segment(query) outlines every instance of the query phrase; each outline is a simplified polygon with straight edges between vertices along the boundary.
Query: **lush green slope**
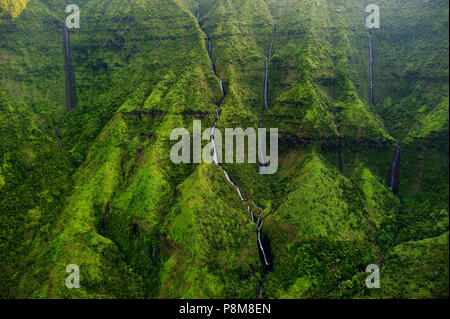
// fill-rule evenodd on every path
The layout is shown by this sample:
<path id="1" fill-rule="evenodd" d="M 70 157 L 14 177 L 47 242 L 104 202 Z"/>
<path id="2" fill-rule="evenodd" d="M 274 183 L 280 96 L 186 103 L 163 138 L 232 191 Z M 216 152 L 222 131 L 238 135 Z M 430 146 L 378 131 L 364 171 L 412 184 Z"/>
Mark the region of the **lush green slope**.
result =
<path id="1" fill-rule="evenodd" d="M 0 71 L 0 89 L 2 97 L 0 112 L 1 131 L 0 135 L 0 153 L 2 184 L 0 191 L 1 231 L 2 240 L 0 246 L 2 278 L 1 296 L 12 295 L 25 268 L 25 257 L 29 251 L 27 247 L 33 240 L 34 235 L 39 228 L 47 224 L 47 229 L 52 224 L 58 211 L 62 208 L 65 195 L 70 191 L 73 170 L 72 157 L 69 153 L 57 152 L 56 125 L 64 108 L 64 88 L 61 28 L 55 12 L 50 10 L 45 3 L 37 1 L 13 1 L 0 1 L 0 10 L 8 7 L 12 10 L 10 14 L 0 11 Z"/>
<path id="2" fill-rule="evenodd" d="M 49 298 L 257 298 L 260 287 L 252 272 L 259 278 L 265 274 L 263 298 L 442 298 L 448 295 L 448 2 L 381 0 L 381 29 L 371 31 L 374 41 L 375 106 L 369 106 L 369 76 L 368 31 L 363 24 L 366 1 L 349 0 L 157 0 L 151 1 L 81 0 L 81 28 L 69 30 L 76 85 L 77 105 L 70 114 L 66 114 L 62 30 L 67 0 L 0 1 L 0 256 L 0 297 Z M 170 131 L 181 126 L 192 132 L 193 119 L 202 120 L 203 130 L 214 123 L 214 110 L 222 105 L 218 128 L 257 127 L 261 110 L 264 128 L 277 127 L 280 133 L 280 168 L 274 176 L 259 175 L 257 164 L 226 164 L 222 165 L 244 194 L 266 210 L 262 234 L 272 267 L 263 269 L 257 246 L 257 227 L 251 220 L 247 207 L 218 166 L 211 164 L 173 164 L 170 159 Z M 400 195 L 393 196 L 386 179 L 394 157 L 396 144 L 401 144 Z M 367 264 L 378 264 L 381 269 L 381 289 L 369 290 L 364 285 Z M 65 286 L 67 264 L 80 265 L 81 289 L 69 289 Z M 269 108 L 263 112 L 265 61 L 269 63 Z M 267 55 L 274 30 L 273 56 L 268 60 Z M 208 54 L 208 40 L 211 44 L 211 55 L 217 76 L 213 72 Z M 61 130 L 62 148 L 58 148 L 57 127 Z M 223 79 L 225 96 L 221 93 L 218 78 Z"/>
<path id="3" fill-rule="evenodd" d="M 386 298 L 439 298 L 448 297 L 448 276 L 449 242 L 448 231 L 440 236 L 419 241 L 402 243 L 394 248 L 386 257 L 386 265 L 383 274 L 387 283 L 386 288 L 380 291 L 376 296 Z"/>
<path id="4" fill-rule="evenodd" d="M 394 244 L 395 232 L 395 217 L 399 211 L 399 201 L 361 164 L 352 179 L 345 178 L 335 168 L 329 167 L 324 159 L 314 151 L 303 150 L 300 154 L 296 153 L 288 155 L 280 173 L 286 177 L 289 186 L 285 200 L 267 221 L 267 232 L 272 241 L 272 248 L 274 259 L 274 271 L 270 274 L 266 285 L 269 293 L 276 297 L 296 298 L 323 297 L 335 296 L 347 292 L 338 285 L 353 276 L 368 264 L 379 264 L 385 251 Z"/>
<path id="5" fill-rule="evenodd" d="M 442 234 L 446 227 L 437 227 L 436 224 L 442 224 L 448 217 L 448 127 L 449 123 L 448 102 L 449 91 L 448 82 L 448 2 L 432 1 L 410 1 L 406 2 L 384 1 L 379 4 L 383 15 L 382 29 L 374 31 L 375 64 L 374 73 L 376 85 L 375 94 L 376 105 L 389 130 L 402 146 L 400 192 L 404 206 L 399 221 L 401 227 L 399 240 L 417 240 Z"/>
<path id="6" fill-rule="evenodd" d="M 360 47 L 364 40 L 365 33 L 364 26 L 354 24 L 355 32 L 345 30 L 352 21 L 347 16 L 352 4 L 321 1 L 285 1 L 277 4 L 278 23 L 278 34 L 272 66 L 272 76 L 274 85 L 273 106 L 267 115 L 269 124 L 281 126 L 287 135 L 301 142 L 313 139 L 320 140 L 341 137 L 354 141 L 364 139 L 387 142 L 392 140 L 385 131 L 382 123 L 378 117 L 363 99 L 366 95 L 357 90 L 361 77 L 353 78 L 356 69 L 362 71 L 366 57 Z"/>

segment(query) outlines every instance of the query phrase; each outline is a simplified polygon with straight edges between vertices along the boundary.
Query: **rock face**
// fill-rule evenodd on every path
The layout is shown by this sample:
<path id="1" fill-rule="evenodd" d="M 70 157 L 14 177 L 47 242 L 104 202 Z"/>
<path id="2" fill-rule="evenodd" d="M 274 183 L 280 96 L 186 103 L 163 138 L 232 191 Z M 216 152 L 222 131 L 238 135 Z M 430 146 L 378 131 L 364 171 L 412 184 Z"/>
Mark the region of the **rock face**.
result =
<path id="1" fill-rule="evenodd" d="M 398 195 L 399 191 L 400 177 L 400 147 L 397 147 L 396 153 L 394 158 L 390 169 L 388 175 L 388 185 L 392 190 L 395 195 Z"/>

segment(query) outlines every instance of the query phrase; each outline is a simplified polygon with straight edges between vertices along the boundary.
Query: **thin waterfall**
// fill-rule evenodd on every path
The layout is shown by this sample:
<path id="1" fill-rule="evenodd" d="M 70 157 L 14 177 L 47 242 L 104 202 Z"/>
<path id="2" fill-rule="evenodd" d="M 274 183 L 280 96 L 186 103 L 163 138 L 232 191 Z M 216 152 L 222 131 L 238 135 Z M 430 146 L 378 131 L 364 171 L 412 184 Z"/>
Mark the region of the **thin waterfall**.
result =
<path id="1" fill-rule="evenodd" d="M 267 61 L 265 61 L 265 75 L 264 92 L 264 110 L 267 110 L 268 106 L 268 93 L 269 95 L 268 88 L 268 68 L 269 62 Z"/>
<path id="2" fill-rule="evenodd" d="M 227 180 L 236 190 L 241 200 L 248 203 L 251 203 L 257 207 L 258 207 L 259 211 L 258 219 L 256 223 L 257 227 L 258 246 L 258 250 L 262 256 L 262 258 L 266 267 L 270 267 L 264 248 L 262 244 L 261 235 L 261 231 L 263 223 L 263 219 L 261 217 L 263 211 L 261 207 L 257 206 L 254 201 L 247 199 L 243 194 L 241 190 L 240 186 L 234 183 L 225 169 L 220 164 L 218 159 L 216 146 L 215 141 L 215 129 L 220 118 L 221 110 L 225 97 L 225 92 L 222 78 L 218 77 L 220 87 L 223 95 L 221 103 L 215 111 L 215 121 L 211 131 L 210 142 L 211 140 L 212 150 L 213 162 L 221 169 L 225 176 Z M 213 73 L 217 76 L 212 56 L 212 47 L 210 39 L 208 37 L 208 55 L 211 62 L 211 66 Z M 255 222 L 254 215 L 249 204 L 247 204 L 247 209 L 251 216 L 253 222 Z M 263 278 L 260 282 L 258 279 L 260 286 L 260 295 L 262 298 L 262 287 L 264 280 Z M 197 12 L 197 21 L 200 27 L 206 35 L 206 31 L 202 29 L 199 22 L 200 16 Z"/>
<path id="3" fill-rule="evenodd" d="M 273 32 L 271 40 L 268 54 L 267 59 L 265 63 L 265 75 L 264 94 L 264 110 L 267 110 L 268 106 L 269 92 L 268 75 L 269 71 L 268 66 L 269 68 L 269 61 L 272 57 L 273 46 L 276 30 L 277 32 L 277 26 L 275 26 Z"/>
<path id="4" fill-rule="evenodd" d="M 212 57 L 212 47 L 211 42 L 208 38 L 208 53 L 210 60 L 212 70 L 214 75 L 217 76 L 214 63 Z M 223 91 L 223 86 L 222 89 Z M 221 82 L 221 79 L 220 80 Z"/>
<path id="5" fill-rule="evenodd" d="M 225 94 L 224 91 L 223 82 L 221 78 L 219 78 L 219 82 L 222 94 L 224 95 Z"/>
<path id="6" fill-rule="evenodd" d="M 277 26 L 275 25 L 273 33 L 271 40 L 269 51 L 268 58 L 270 60 L 272 56 L 272 52 L 274 40 L 275 33 L 277 30 Z"/>
<path id="7" fill-rule="evenodd" d="M 254 216 L 252 211 L 250 207 L 250 205 L 247 205 L 248 212 L 249 212 L 251 216 L 252 222 L 256 222 L 254 220 Z"/>
<path id="8" fill-rule="evenodd" d="M 268 53 L 267 58 L 265 62 L 265 71 L 264 94 L 264 110 L 267 110 L 269 105 L 269 85 L 268 81 L 269 67 L 269 62 L 272 57 L 274 38 L 275 40 L 275 35 L 277 31 L 277 26 L 275 25 L 272 35 Z M 266 266 L 270 265 L 268 261 L 262 244 L 261 235 L 261 231 L 264 221 L 261 217 L 262 213 L 262 208 L 258 207 L 260 211 L 257 222 L 258 230 L 258 243 Z M 261 142 L 262 134 L 259 134 L 259 152 L 261 172 L 264 173 L 266 164 L 264 153 L 261 148 L 262 143 Z M 259 127 L 263 129 L 263 124 L 262 111 L 259 117 Z"/>
<path id="9" fill-rule="evenodd" d="M 264 92 L 264 96 L 263 98 L 264 102 L 264 106 L 263 111 L 268 109 L 269 105 L 269 84 L 268 80 L 269 70 L 269 62 L 272 57 L 274 38 L 275 40 L 275 35 L 277 31 L 277 25 L 275 25 L 271 39 L 269 50 L 265 64 L 265 71 Z M 261 173 L 265 174 L 265 167 L 267 163 L 265 159 L 264 153 L 261 148 L 262 143 L 261 138 L 262 138 L 260 133 L 258 142 Z M 259 128 L 263 128 L 262 111 L 259 117 Z"/>
<path id="10" fill-rule="evenodd" d="M 260 165 L 260 171 L 261 173 L 265 173 L 265 165 L 267 165 L 267 163 L 265 159 L 264 152 L 263 152 L 261 147 L 262 143 L 262 134 L 258 134 L 258 146 Z M 263 124 L 262 117 L 262 111 L 259 116 L 259 128 L 262 128 Z"/>
<path id="11" fill-rule="evenodd" d="M 65 76 L 66 108 L 67 112 L 71 112 L 74 107 L 76 102 L 75 83 L 75 78 L 71 58 L 71 54 L 69 34 L 68 29 L 64 22 L 62 30 L 63 46 L 64 67 L 65 71 Z M 58 147 L 61 149 L 63 146 L 60 131 L 60 127 L 57 127 L 56 133 L 58 140 Z"/>
<path id="12" fill-rule="evenodd" d="M 389 178 L 388 183 L 392 190 L 395 195 L 397 195 L 399 190 L 399 185 L 400 165 L 400 146 L 398 146 L 396 152 L 396 154 L 391 166 L 389 174 Z"/>
<path id="13" fill-rule="evenodd" d="M 76 97 L 75 94 L 75 80 L 72 63 L 71 58 L 71 53 L 69 36 L 68 29 L 64 22 L 62 33 L 63 37 L 63 51 L 65 66 L 65 72 L 66 94 L 66 103 L 67 111 L 70 112 L 75 106 Z"/>
<path id="14" fill-rule="evenodd" d="M 267 110 L 268 106 L 269 92 L 268 75 L 269 71 L 268 66 L 269 68 L 269 60 L 271 59 L 275 32 L 276 32 L 276 28 L 275 26 L 274 31 L 271 40 L 268 56 L 267 55 L 268 60 L 265 61 L 265 74 L 264 93 L 264 110 Z"/>
<path id="15" fill-rule="evenodd" d="M 372 36 L 373 35 L 369 34 L 369 65 L 370 85 L 370 105 L 373 106 L 374 104 L 374 98 L 373 93 L 374 89 L 373 72 L 373 49 Z"/>
<path id="16" fill-rule="evenodd" d="M 258 218 L 259 219 L 258 230 L 258 241 L 260 250 L 263 255 L 264 262 L 266 266 L 269 266 L 269 263 L 266 256 L 263 245 L 262 246 L 261 235 L 261 231 L 264 221 L 265 220 Z"/>

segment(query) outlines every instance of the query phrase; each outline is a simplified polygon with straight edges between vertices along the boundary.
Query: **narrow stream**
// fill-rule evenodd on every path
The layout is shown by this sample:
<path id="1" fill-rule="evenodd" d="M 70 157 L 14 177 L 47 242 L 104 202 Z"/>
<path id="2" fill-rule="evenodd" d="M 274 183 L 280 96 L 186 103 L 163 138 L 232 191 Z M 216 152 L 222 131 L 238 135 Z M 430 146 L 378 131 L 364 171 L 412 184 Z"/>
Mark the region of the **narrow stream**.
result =
<path id="1" fill-rule="evenodd" d="M 273 45 L 274 41 L 277 30 L 277 26 L 275 24 L 274 28 L 266 61 L 265 62 L 265 71 L 264 94 L 264 106 L 263 111 L 267 110 L 269 106 L 269 84 L 268 80 L 269 72 L 269 64 L 271 57 L 272 59 Z M 267 165 L 265 158 L 264 153 L 261 148 L 262 143 L 261 142 L 262 135 L 260 133 L 258 137 L 259 156 L 260 162 L 261 173 L 265 173 L 265 168 Z M 263 122 L 262 117 L 263 113 L 261 111 L 259 118 L 259 128 L 263 128 Z"/>
<path id="2" fill-rule="evenodd" d="M 224 89 L 223 80 L 217 76 L 212 56 L 212 48 L 211 41 L 208 36 L 208 53 L 211 63 L 211 67 L 213 72 L 218 78 L 219 83 L 223 96 L 219 106 L 215 111 L 215 121 L 211 131 L 210 142 L 211 140 L 213 161 L 223 172 L 227 180 L 236 190 L 241 200 L 248 203 L 247 206 L 248 213 L 250 214 L 252 221 L 256 223 L 257 227 L 257 234 L 258 248 L 261 259 L 266 269 L 270 266 L 261 238 L 261 231 L 264 221 L 262 217 L 263 209 L 257 205 L 254 201 L 247 199 L 242 192 L 240 186 L 234 183 L 227 172 L 218 161 L 215 139 L 215 129 L 220 118 L 221 110 L 226 94 Z M 259 297 L 262 298 L 263 286 L 265 277 L 265 273 L 260 280 L 255 276 L 253 270 L 253 275 L 260 285 L 260 292 Z M 199 19 L 200 19 L 200 8 L 197 0 L 198 10 L 196 17 L 199 26 L 206 35 L 207 33 L 201 26 Z M 257 207 L 259 211 L 256 221 L 255 216 L 250 206 L 250 203 Z M 265 90 L 268 89 L 268 85 L 267 81 L 268 75 L 268 62 L 266 62 L 266 77 Z M 269 56 L 271 56 L 273 39 L 272 40 L 271 47 L 269 51 Z M 262 125 L 262 121 L 260 116 L 260 125 Z M 266 95 L 265 97 L 265 103 L 267 103 Z"/>

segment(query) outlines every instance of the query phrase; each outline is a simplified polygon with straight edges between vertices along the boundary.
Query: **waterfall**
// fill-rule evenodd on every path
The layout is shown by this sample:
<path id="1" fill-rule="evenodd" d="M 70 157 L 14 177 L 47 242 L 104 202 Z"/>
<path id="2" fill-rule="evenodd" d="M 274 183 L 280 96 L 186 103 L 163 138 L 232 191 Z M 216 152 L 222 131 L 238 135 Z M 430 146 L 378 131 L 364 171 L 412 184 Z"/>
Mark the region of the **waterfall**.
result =
<path id="1" fill-rule="evenodd" d="M 217 76 L 214 63 L 212 57 L 212 45 L 210 40 L 208 38 L 208 54 L 210 61 L 212 70 L 214 75 Z M 221 82 L 221 79 L 220 80 Z"/>
<path id="2" fill-rule="evenodd" d="M 260 212 L 258 216 L 258 220 L 256 223 L 257 227 L 258 249 L 263 257 L 264 263 L 266 267 L 270 266 L 264 248 L 262 244 L 261 235 L 261 231 L 263 223 L 261 216 L 263 210 L 258 206 L 251 200 L 245 198 L 241 190 L 240 186 L 234 183 L 227 172 L 218 161 L 217 152 L 215 141 L 215 129 L 220 118 L 221 110 L 225 97 L 225 92 L 222 78 L 218 77 L 220 87 L 223 95 L 221 103 L 215 111 L 215 121 L 211 131 L 210 139 L 211 143 L 212 149 L 213 162 L 221 169 L 228 182 L 235 188 L 241 200 L 248 203 L 249 202 L 258 207 Z M 212 56 L 212 47 L 210 39 L 208 37 L 208 55 L 210 59 L 211 65 L 212 70 L 215 76 L 217 76 Z M 247 204 L 247 209 L 251 216 L 253 222 L 255 222 L 253 213 L 249 204 Z M 262 290 L 263 279 L 262 281 L 258 281 Z M 197 13 L 197 21 L 199 22 L 199 15 Z M 266 68 L 266 79 L 267 75 L 268 68 Z M 269 54 L 271 56 L 271 48 Z M 207 33 L 202 29 L 205 34 Z M 199 24 L 200 29 L 201 28 L 200 23 Z M 262 292 L 259 294 L 262 295 Z M 261 124 L 262 126 L 262 119 Z M 198 0 L 197 3 L 198 6 Z"/>
<path id="3" fill-rule="evenodd" d="M 269 64 L 269 60 L 272 58 L 273 44 L 275 36 L 275 34 L 277 31 L 277 26 L 275 25 L 272 36 L 271 40 L 268 54 L 267 59 L 265 63 L 265 74 L 264 93 L 264 109 L 266 110 L 268 107 L 269 92 L 268 75 L 269 71 L 268 68 Z"/>
<path id="4" fill-rule="evenodd" d="M 273 50 L 273 45 L 275 37 L 277 30 L 277 25 L 275 25 L 271 39 L 269 50 L 265 64 L 265 72 L 264 91 L 264 95 L 263 99 L 264 101 L 264 106 L 263 111 L 268 109 L 269 105 L 269 85 L 268 81 L 269 69 L 269 60 L 271 59 Z M 267 163 L 261 148 L 262 143 L 261 138 L 261 134 L 259 134 L 259 156 L 261 173 L 264 174 Z M 259 119 L 259 128 L 263 128 L 262 113 L 261 111 Z"/>
<path id="5" fill-rule="evenodd" d="M 275 25 L 272 35 L 268 53 L 267 58 L 265 62 L 265 70 L 264 93 L 264 107 L 263 111 L 268 109 L 269 103 L 269 85 L 268 81 L 269 67 L 269 60 L 271 59 L 273 50 L 273 46 L 275 35 L 277 31 L 277 26 Z M 261 230 L 265 219 L 261 219 L 262 209 L 258 207 L 260 211 L 257 222 L 258 232 L 258 242 L 261 253 L 262 253 L 265 264 L 267 268 L 269 265 L 262 243 L 261 236 Z M 262 143 L 261 142 L 261 134 L 259 134 L 259 152 L 261 172 L 264 173 L 265 169 L 266 162 L 264 156 L 264 154 L 261 148 Z M 262 111 L 259 117 L 259 127 L 262 128 L 263 126 Z M 253 219 L 253 213 L 252 216 Z"/>
<path id="6" fill-rule="evenodd" d="M 225 94 L 224 91 L 223 82 L 221 78 L 219 78 L 219 82 L 222 94 L 224 95 Z"/>
<path id="7" fill-rule="evenodd" d="M 212 150 L 213 160 L 214 164 L 218 165 L 218 159 L 216 150 L 215 139 L 214 140 L 215 133 L 215 129 L 220 116 L 219 114 L 219 110 L 217 108 L 215 111 L 215 121 L 213 126 L 211 130 L 210 140 L 212 144 Z"/>
<path id="8" fill-rule="evenodd" d="M 74 74 L 71 59 L 71 54 L 69 36 L 68 30 L 66 25 L 64 22 L 63 29 L 63 51 L 65 66 L 65 72 L 66 94 L 66 103 L 67 111 L 70 112 L 75 105 L 75 89 L 74 91 L 75 81 Z"/>
<path id="9" fill-rule="evenodd" d="M 254 216 L 252 211 L 251 210 L 250 205 L 247 205 L 247 209 L 251 216 L 252 222 L 256 222 L 254 220 Z"/>
<path id="10" fill-rule="evenodd" d="M 264 109 L 267 110 L 268 106 L 268 61 L 266 61 L 265 64 L 265 75 L 264 92 Z"/>
<path id="11" fill-rule="evenodd" d="M 265 165 L 267 165 L 267 163 L 265 159 L 264 153 L 261 148 L 262 142 L 262 134 L 258 134 L 258 143 L 259 157 L 261 173 L 265 174 Z M 260 113 L 259 122 L 259 128 L 262 128 L 263 124 L 262 119 L 262 113 Z"/>
<path id="12" fill-rule="evenodd" d="M 267 260 L 267 258 L 265 254 L 264 248 L 262 244 L 261 237 L 261 231 L 263 224 L 264 220 L 260 220 L 260 222 L 258 226 L 258 241 L 261 253 L 263 254 L 264 261 L 266 266 L 269 266 L 269 264 Z"/>
<path id="13" fill-rule="evenodd" d="M 396 152 L 396 154 L 390 169 L 389 184 L 394 194 L 398 195 L 399 185 L 399 175 L 400 150 L 400 146 L 398 146 Z"/>
<path id="14" fill-rule="evenodd" d="M 372 36 L 373 35 L 369 34 L 369 65 L 370 85 L 370 105 L 372 106 L 374 105 L 373 88 L 374 90 L 373 71 L 373 51 Z"/>
<path id="15" fill-rule="evenodd" d="M 274 38 L 273 34 L 272 37 L 269 50 L 268 59 L 270 60 L 272 56 L 272 53 Z M 275 25 L 274 32 L 276 32 L 276 27 Z"/>

